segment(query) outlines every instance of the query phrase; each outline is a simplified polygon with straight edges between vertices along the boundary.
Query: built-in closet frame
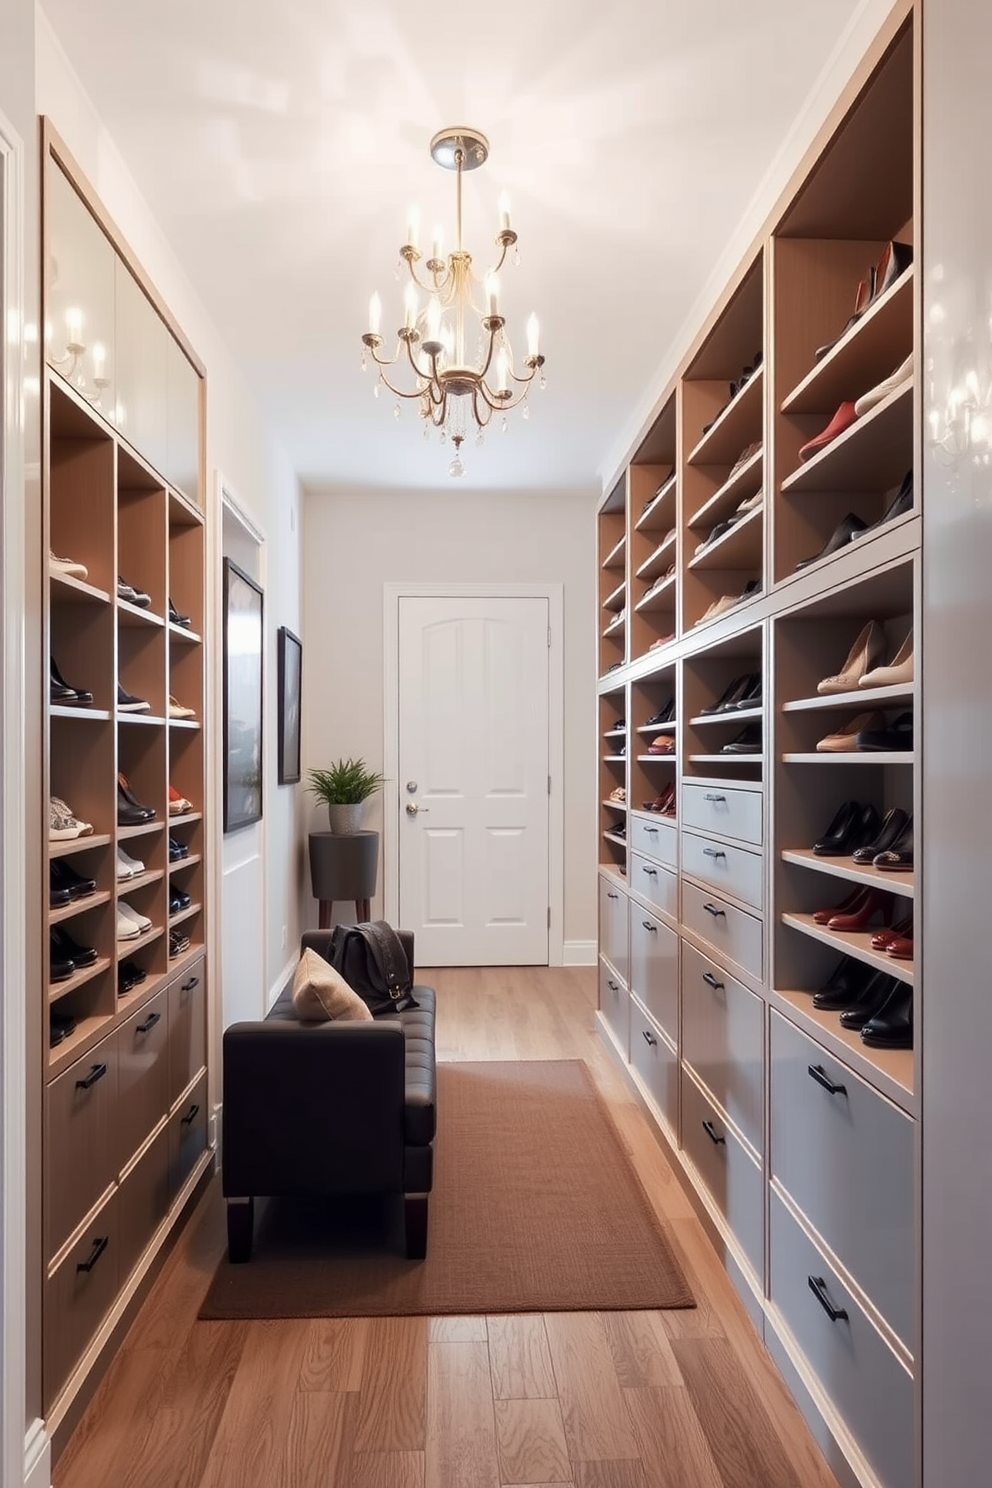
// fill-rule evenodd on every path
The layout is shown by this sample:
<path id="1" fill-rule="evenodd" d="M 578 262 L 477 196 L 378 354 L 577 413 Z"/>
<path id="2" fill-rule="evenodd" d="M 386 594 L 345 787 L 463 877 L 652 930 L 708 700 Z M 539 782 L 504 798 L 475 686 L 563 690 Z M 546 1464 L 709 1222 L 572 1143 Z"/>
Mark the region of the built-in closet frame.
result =
<path id="1" fill-rule="evenodd" d="M 922 716 L 920 289 L 920 52 L 918 14 L 910 0 L 897 5 L 815 143 L 684 357 L 604 497 L 597 520 L 601 633 L 599 656 L 600 1023 L 603 1035 L 674 1155 L 744 1302 L 842 1483 L 905 1488 L 920 1475 L 920 1066 L 925 1014 L 918 973 L 922 914 L 916 916 L 911 962 L 871 949 L 869 933 L 843 935 L 814 923 L 811 914 L 867 883 L 889 892 L 895 918 L 921 898 L 920 841 L 913 873 L 888 874 L 810 851 L 845 798 L 920 813 L 920 727 L 913 752 L 838 755 L 816 751 L 817 740 L 857 714 L 877 708 Z M 914 987 L 915 1049 L 874 1050 L 810 1000 L 843 953 Z M 836 697 L 818 695 L 817 680 L 839 670 L 856 635 L 870 618 L 883 625 L 889 661 L 912 625 L 916 679 L 908 685 Z M 915 347 L 917 376 L 805 463 L 798 448 L 823 429 L 840 403 L 883 381 Z M 820 549 L 848 510 L 874 524 L 909 466 L 915 471 L 913 508 L 827 558 L 795 568 Z M 914 243 L 914 264 L 848 328 L 856 286 L 892 239 Z M 823 1141 L 822 1161 L 851 1164 L 849 1201 L 827 1211 L 796 1155 Z M 759 672 L 763 679 L 762 704 L 717 717 L 703 713 L 736 675 Z M 673 754 L 646 756 L 644 722 L 670 695 L 676 699 Z M 722 749 L 747 723 L 763 725 L 757 751 L 729 756 Z M 671 779 L 676 784 L 677 818 L 645 811 L 645 802 Z M 833 1134 L 842 1116 L 861 1132 L 874 1170 Z M 760 489 L 763 503 L 709 543 L 706 535 Z M 675 567 L 661 600 L 644 594 L 670 552 Z M 745 597 L 711 620 L 703 612 L 721 594 Z M 624 602 L 625 621 L 611 625 L 604 608 Z M 627 792 L 622 808 L 607 799 L 617 785 Z M 879 1236 L 892 1226 L 888 1267 Z M 817 362 L 812 349 L 837 339 Z"/>

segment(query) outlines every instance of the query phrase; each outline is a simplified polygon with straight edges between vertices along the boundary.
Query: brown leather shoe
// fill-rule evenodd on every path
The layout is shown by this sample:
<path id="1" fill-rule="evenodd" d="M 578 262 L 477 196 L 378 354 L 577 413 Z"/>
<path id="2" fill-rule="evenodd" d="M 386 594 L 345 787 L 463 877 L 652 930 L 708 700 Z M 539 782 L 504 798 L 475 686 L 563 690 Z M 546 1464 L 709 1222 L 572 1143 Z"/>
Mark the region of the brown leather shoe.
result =
<path id="1" fill-rule="evenodd" d="M 868 888 L 864 901 L 853 910 L 845 913 L 833 915 L 827 923 L 827 929 L 839 931 L 858 931 L 866 929 L 871 921 L 876 915 L 881 914 L 884 921 L 888 920 L 890 909 L 890 897 L 874 888 Z"/>

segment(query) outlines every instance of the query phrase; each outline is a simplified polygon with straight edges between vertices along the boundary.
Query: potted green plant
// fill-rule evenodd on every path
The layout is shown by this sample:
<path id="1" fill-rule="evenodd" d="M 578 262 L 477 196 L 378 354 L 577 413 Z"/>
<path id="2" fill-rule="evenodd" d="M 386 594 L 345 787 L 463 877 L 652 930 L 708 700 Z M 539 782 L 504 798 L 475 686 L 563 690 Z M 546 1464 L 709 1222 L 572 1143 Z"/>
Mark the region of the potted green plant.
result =
<path id="1" fill-rule="evenodd" d="M 360 830 L 364 811 L 364 803 L 384 784 L 385 778 L 381 773 L 370 770 L 363 759 L 343 758 L 335 761 L 326 769 L 309 769 L 308 774 L 308 790 L 319 800 L 327 804 L 330 832 L 342 835 L 354 834 Z"/>

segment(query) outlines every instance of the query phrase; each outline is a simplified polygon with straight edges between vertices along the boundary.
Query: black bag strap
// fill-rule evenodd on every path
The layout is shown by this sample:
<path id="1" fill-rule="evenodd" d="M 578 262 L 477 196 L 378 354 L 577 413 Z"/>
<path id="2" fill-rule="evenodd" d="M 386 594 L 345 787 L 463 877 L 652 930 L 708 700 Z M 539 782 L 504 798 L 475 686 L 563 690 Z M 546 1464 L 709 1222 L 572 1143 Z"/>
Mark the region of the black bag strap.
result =
<path id="1" fill-rule="evenodd" d="M 396 932 L 386 921 L 378 920 L 361 927 L 373 956 L 383 978 L 385 988 L 394 999 L 409 990 L 411 980 L 405 952 Z"/>

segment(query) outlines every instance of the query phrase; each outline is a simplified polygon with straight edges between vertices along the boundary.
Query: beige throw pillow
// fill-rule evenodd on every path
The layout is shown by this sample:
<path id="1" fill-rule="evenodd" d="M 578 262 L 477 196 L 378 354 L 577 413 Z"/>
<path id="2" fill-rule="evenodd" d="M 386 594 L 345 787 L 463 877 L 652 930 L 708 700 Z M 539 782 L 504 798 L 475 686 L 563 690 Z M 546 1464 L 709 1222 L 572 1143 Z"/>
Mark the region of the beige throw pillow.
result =
<path id="1" fill-rule="evenodd" d="M 294 976 L 292 991 L 293 1008 L 301 1021 L 317 1021 L 340 1020 L 371 1021 L 372 1016 L 366 1004 L 351 988 L 338 972 L 311 947 L 303 952 Z"/>

